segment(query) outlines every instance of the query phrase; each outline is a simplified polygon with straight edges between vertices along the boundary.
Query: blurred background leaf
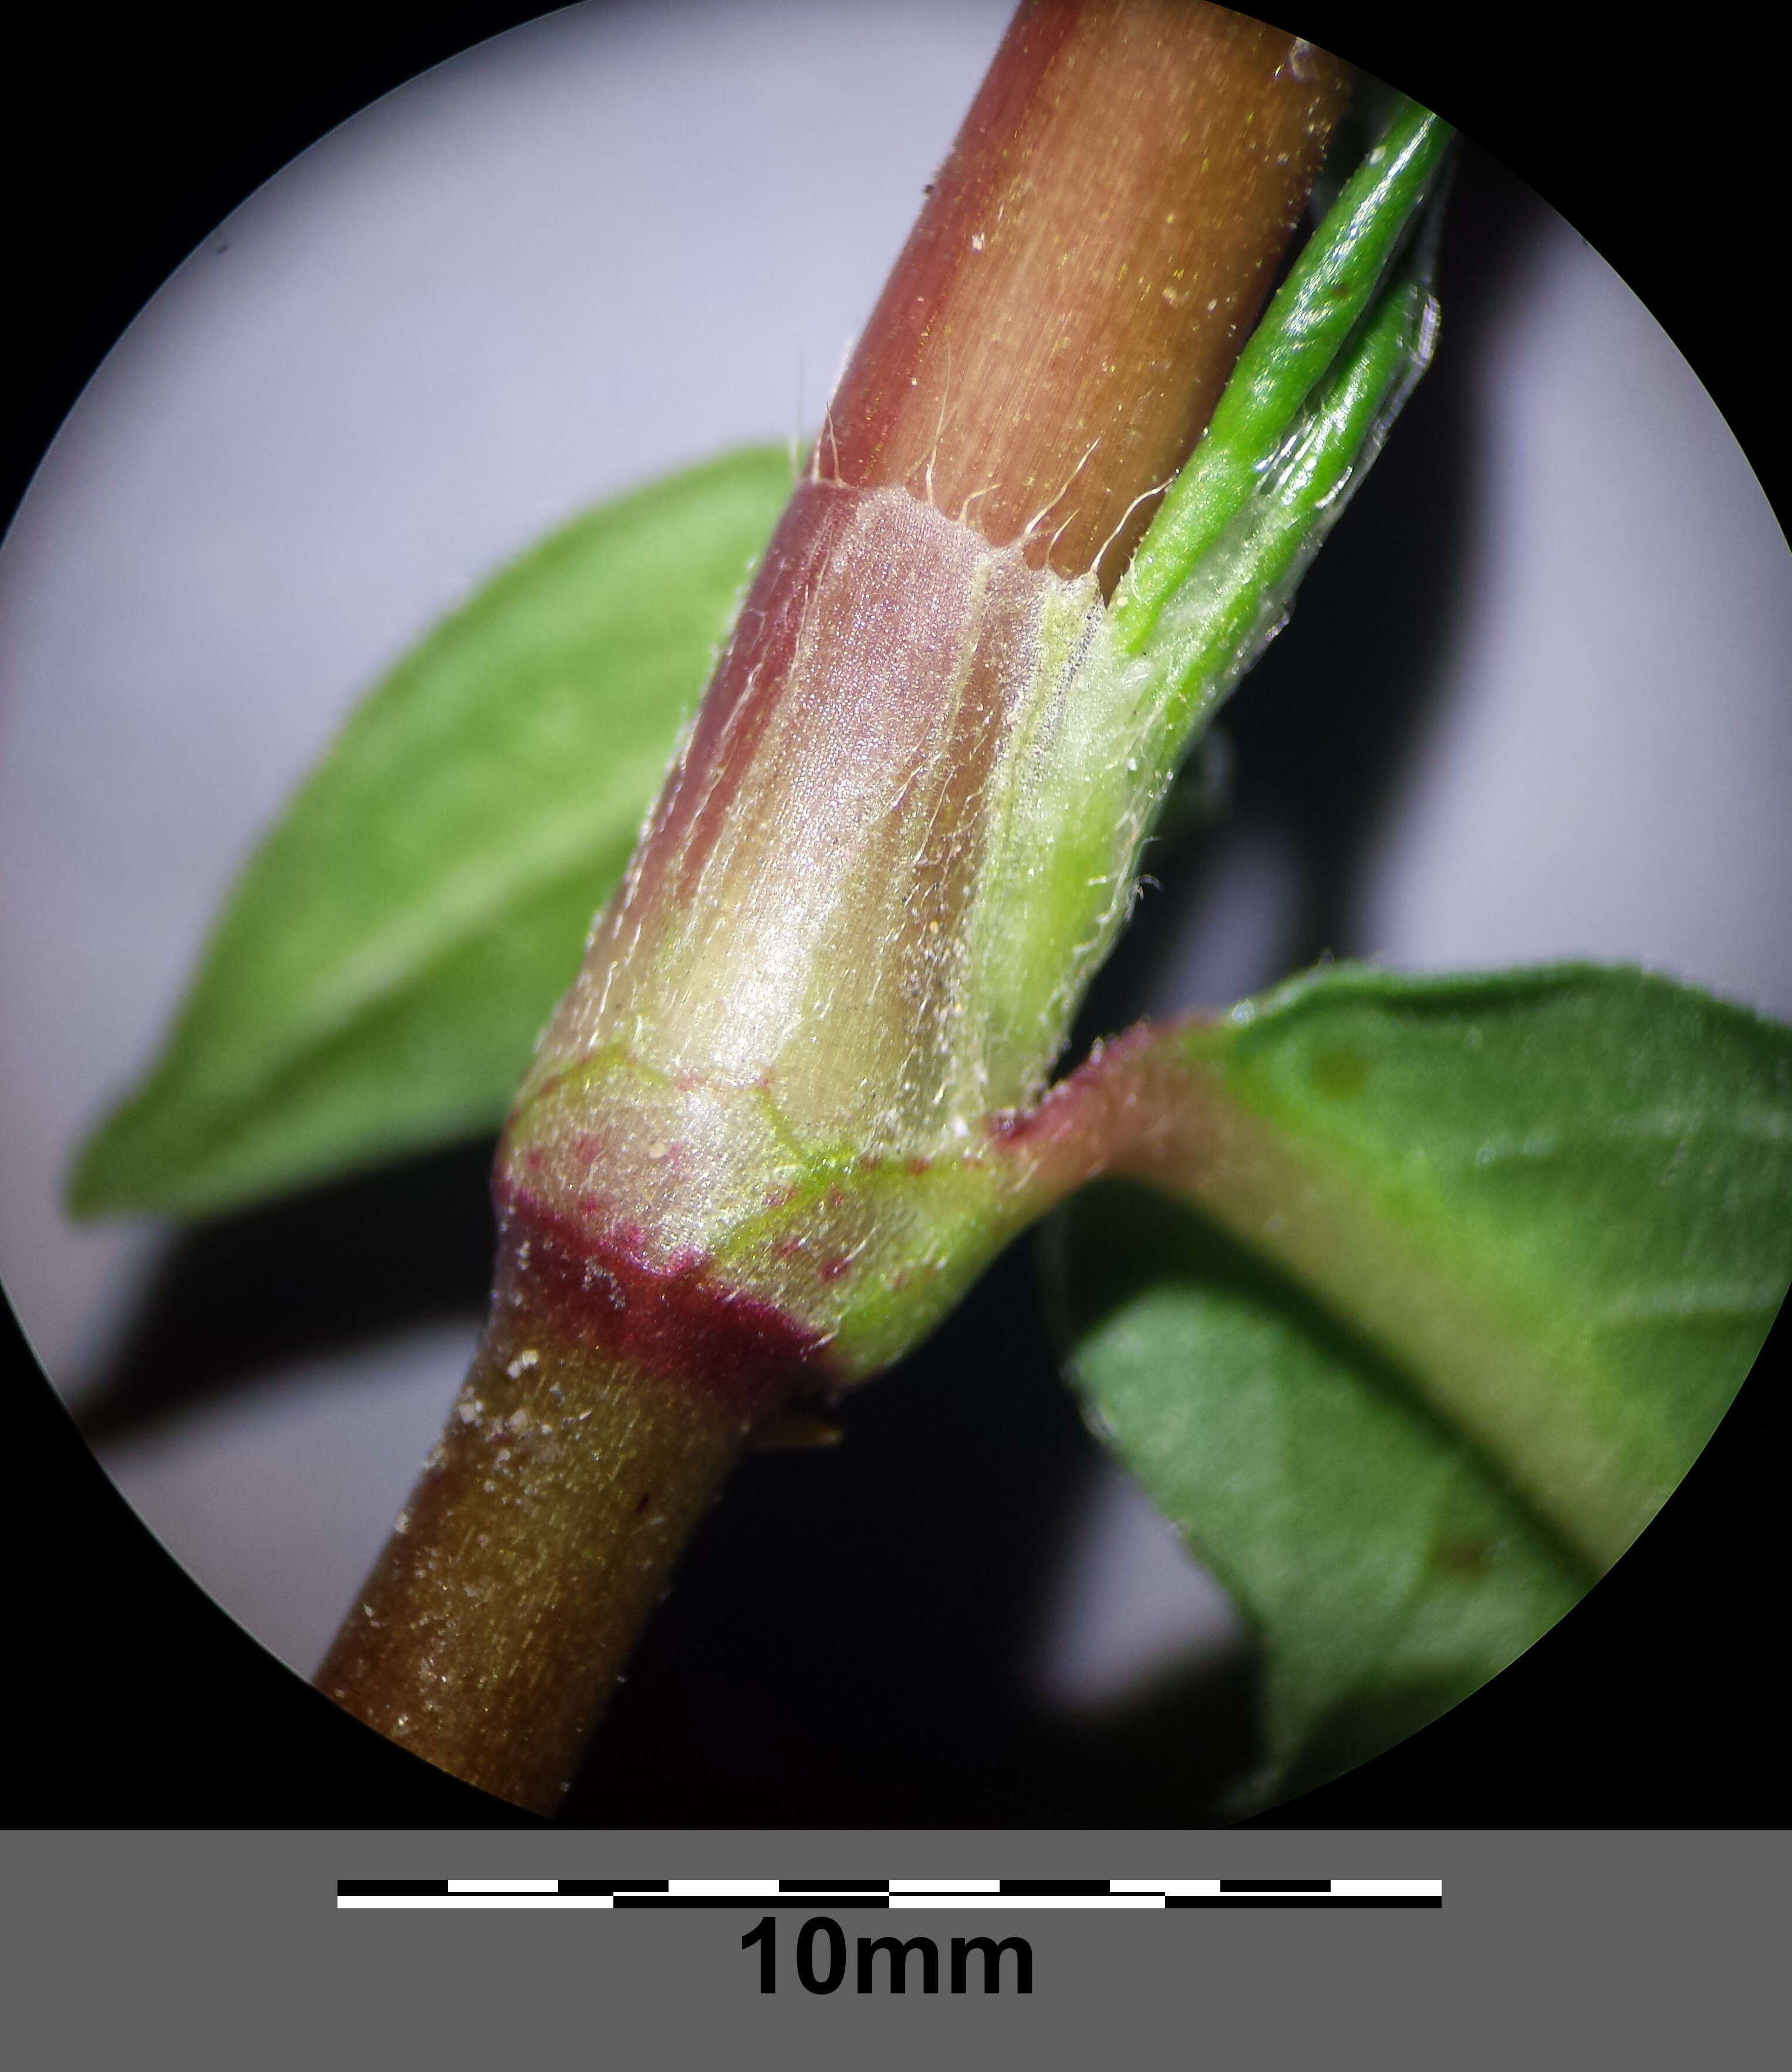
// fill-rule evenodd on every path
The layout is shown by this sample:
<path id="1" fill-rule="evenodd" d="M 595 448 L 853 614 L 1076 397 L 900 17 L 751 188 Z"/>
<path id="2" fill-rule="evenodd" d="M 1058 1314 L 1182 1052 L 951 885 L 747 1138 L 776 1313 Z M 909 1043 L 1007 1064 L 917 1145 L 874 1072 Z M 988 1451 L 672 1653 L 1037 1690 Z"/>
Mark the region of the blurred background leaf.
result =
<path id="1" fill-rule="evenodd" d="M 541 1026 L 574 975 L 592 915 L 618 878 L 735 610 L 751 560 L 761 550 L 791 487 L 785 450 L 753 447 L 660 482 L 584 514 L 529 550 L 426 637 L 364 701 L 237 882 L 159 1061 L 82 1149 L 68 1190 L 72 1211 L 211 1215 L 301 1186 L 498 1127 Z"/>

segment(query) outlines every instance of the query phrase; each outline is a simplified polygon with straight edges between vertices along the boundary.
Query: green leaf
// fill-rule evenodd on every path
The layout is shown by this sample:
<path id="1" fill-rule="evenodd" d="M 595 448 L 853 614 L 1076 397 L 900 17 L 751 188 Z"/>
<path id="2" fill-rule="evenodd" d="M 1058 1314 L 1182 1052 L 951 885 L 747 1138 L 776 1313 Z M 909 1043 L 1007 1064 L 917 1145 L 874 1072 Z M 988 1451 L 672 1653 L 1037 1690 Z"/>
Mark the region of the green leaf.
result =
<path id="1" fill-rule="evenodd" d="M 1247 506 L 1259 497 L 1263 480 L 1324 389 L 1333 392 L 1314 415 L 1339 417 L 1339 397 L 1351 387 L 1350 363 L 1359 362 L 1356 387 L 1366 384 L 1362 362 L 1387 361 L 1386 347 L 1364 354 L 1361 327 L 1374 328 L 1378 299 L 1384 331 L 1402 327 L 1386 320 L 1403 303 L 1428 303 L 1431 236 L 1420 235 L 1404 290 L 1385 290 L 1384 278 L 1436 185 L 1454 134 L 1438 117 L 1400 96 L 1386 130 L 1325 214 L 1247 343 L 1199 444 L 1158 510 L 1114 597 L 1115 620 L 1128 652 L 1138 652 L 1189 570 L 1217 545 Z M 1304 500 L 1310 513 L 1337 496 L 1341 476 Z M 1412 354 L 1409 380 L 1415 378 L 1430 348 L 1427 341 Z M 1399 408 L 1397 400 L 1382 413 L 1382 432 Z"/>
<path id="2" fill-rule="evenodd" d="M 1552 1624 L 1640 1529 L 1690 1466 L 1745 1378 L 1792 1279 L 1792 1031 L 1666 980 L 1633 972 L 1569 967 L 1481 977 L 1409 978 L 1333 967 L 1160 1043 L 1179 1060 L 1189 1145 L 1156 1175 L 1180 1203 L 1110 1182 L 1073 1203 L 1053 1235 L 1071 1375 L 1095 1422 L 1258 1626 L 1266 1652 L 1264 1792 L 1298 1790 L 1397 1741 L 1495 1674 Z"/>
<path id="3" fill-rule="evenodd" d="M 89 1141 L 68 1185 L 72 1211 L 210 1214 L 404 1153 L 497 1128 L 542 1024 L 575 973 L 591 917 L 619 878 L 735 606 L 750 560 L 761 549 L 791 486 L 786 453 L 752 448 L 689 471 L 584 514 L 531 549 L 426 638 L 369 696 L 247 867 L 229 897 L 163 1054 L 142 1085 Z"/>

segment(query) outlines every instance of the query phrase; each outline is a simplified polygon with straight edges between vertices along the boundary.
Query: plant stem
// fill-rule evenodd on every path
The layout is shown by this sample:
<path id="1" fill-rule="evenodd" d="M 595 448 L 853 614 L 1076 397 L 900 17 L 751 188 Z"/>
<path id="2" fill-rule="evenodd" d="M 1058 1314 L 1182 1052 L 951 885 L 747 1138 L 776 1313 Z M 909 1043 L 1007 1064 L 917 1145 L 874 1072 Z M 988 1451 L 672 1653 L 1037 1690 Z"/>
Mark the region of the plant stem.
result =
<path id="1" fill-rule="evenodd" d="M 513 1216 L 505 1216 L 492 1317 L 444 1432 L 315 1680 L 320 1688 L 371 1726 L 462 1778 L 541 1814 L 556 1811 L 588 1735 L 680 1551 L 710 1504 L 751 1430 L 801 1367 L 801 1353 L 746 1316 L 721 1360 L 676 1360 L 651 1342 L 594 1344 L 581 1264 L 548 1229 L 518 1235 Z M 722 1388 L 669 1368 L 729 1374 Z"/>
<path id="2" fill-rule="evenodd" d="M 1327 55 L 1226 8 L 1169 0 L 1044 0 L 1020 10 L 942 168 L 832 404 L 818 460 L 822 471 L 855 487 L 904 486 L 1006 545 L 1049 507 L 1052 565 L 1061 574 L 1119 570 L 1150 516 L 1135 502 L 1175 475 L 1199 438 L 1258 314 L 1349 91 L 1346 70 Z"/>
<path id="3" fill-rule="evenodd" d="M 579 1756 L 676 1557 L 721 1485 L 741 1444 L 738 1425 L 711 1398 L 620 1365 L 558 1349 L 524 1382 L 511 1381 L 488 1346 L 482 1346 L 460 1401 L 468 1421 L 444 1433 L 393 1538 L 316 1678 L 319 1688 L 371 1726 L 462 1778 L 539 1814 L 556 1811 Z"/>
<path id="4" fill-rule="evenodd" d="M 800 684 L 793 658 L 826 585 L 846 582 L 853 493 L 906 491 L 932 508 L 901 536 L 939 541 L 944 565 L 964 562 L 965 522 L 997 549 L 1022 540 L 1060 576 L 1120 567 L 1150 500 L 1194 445 L 1263 301 L 1347 90 L 1342 67 L 1286 35 L 1213 6 L 1130 0 L 1034 0 L 1017 15 L 835 398 L 814 466 L 764 562 L 668 793 L 514 1111 L 500 1161 L 501 1259 L 491 1325 L 446 1434 L 317 1679 L 321 1688 L 381 1732 L 472 1782 L 539 1811 L 555 1807 L 629 1646 L 748 1433 L 795 1401 L 849 1379 L 814 1318 L 858 1268 L 878 1181 L 851 1194 L 824 1176 L 786 1236 L 758 1239 L 757 1281 L 730 1268 L 719 1236 L 797 1198 L 776 1161 L 821 1155 L 790 1145 L 795 1115 L 814 1145 L 853 1138 L 867 1077 L 917 1078 L 924 1034 L 952 1019 L 939 956 L 957 924 L 979 767 L 998 710 L 963 737 L 963 775 L 946 775 L 928 836 L 952 832 L 937 874 L 900 905 L 915 953 L 829 981 L 826 1042 L 858 1046 L 844 1065 L 805 1034 L 800 990 L 764 1006 L 765 969 L 741 970 L 748 923 L 816 931 L 787 904 L 793 827 L 739 827 L 764 801 L 896 754 L 892 685 L 854 673 Z M 925 570 L 886 568 L 871 553 L 867 582 L 912 592 L 912 632 L 885 641 L 911 675 L 949 592 Z M 719 899 L 686 963 L 655 965 L 656 919 Z M 754 1039 L 776 1023 L 781 1050 L 724 1072 L 702 1032 Z M 913 1266 L 950 1293 L 970 1269 L 922 1243 Z M 831 608 L 851 639 L 887 600 L 842 594 Z M 604 1011 L 636 1030 L 632 1048 L 605 1044 Z M 764 879 L 717 888 L 730 856 Z M 669 1020 L 651 991 L 680 968 Z M 756 1130 L 766 1151 L 711 1140 Z M 905 690 L 913 715 L 936 693 Z M 784 758 L 768 781 L 764 742 Z M 842 720 L 850 696 L 871 717 Z M 905 1256 L 886 1285 L 908 1285 Z"/>

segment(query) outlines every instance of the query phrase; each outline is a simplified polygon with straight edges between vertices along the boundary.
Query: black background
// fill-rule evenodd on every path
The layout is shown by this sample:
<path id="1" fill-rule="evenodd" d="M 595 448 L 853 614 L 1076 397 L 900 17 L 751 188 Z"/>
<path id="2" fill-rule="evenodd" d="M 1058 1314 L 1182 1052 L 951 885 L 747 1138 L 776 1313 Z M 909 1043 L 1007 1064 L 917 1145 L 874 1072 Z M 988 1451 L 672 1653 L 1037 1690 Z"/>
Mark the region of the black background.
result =
<path id="1" fill-rule="evenodd" d="M 24 1827 L 528 1824 L 360 1729 L 260 1651 L 188 1582 L 112 1490 L 6 1319 L 1 1558 L 11 1726 L 0 1823 Z M 4 97 L 6 512 L 89 372 L 157 284 L 243 195 L 328 128 L 422 68 L 542 10 L 524 6 L 344 6 L 327 0 L 289 16 L 70 10 L 14 34 Z M 1279 1826 L 1779 1826 L 1788 1809 L 1772 1638 L 1783 1628 L 1785 1423 L 1770 1347 L 1735 1410 L 1665 1514 L 1605 1583 L 1511 1671 L 1390 1754 L 1265 1817 Z M 1704 379 L 1780 508 L 1782 109 L 1775 36 L 1749 14 L 1713 12 L 1709 35 L 1618 33 L 1605 8 L 1464 13 L 1489 35 L 1376 10 L 1307 6 L 1288 24 L 1439 109 L 1560 209 L 1638 291 Z M 877 1730 L 847 1692 L 833 1716 L 800 1716 L 678 1656 L 723 1641 L 727 1605 L 697 1597 L 650 1646 L 608 1733 L 604 1776 L 580 1790 L 575 1815 L 610 1825 L 1165 1824 L 1166 1813 L 1114 1789 L 1065 1807 L 1053 1793 L 1077 1750 L 1003 1749 L 986 1720 L 962 1760 L 892 1766 L 896 1729 Z M 910 1462 L 949 1449 L 974 1504 L 976 1478 L 1002 1474 L 1003 1401 L 966 1412 L 958 1372 L 1014 1361 L 1009 1308 L 1032 1267 L 1016 1254 L 922 1362 L 855 1406 L 849 1446 Z M 754 1587 L 814 1593 L 830 1556 L 826 1513 L 792 1511 L 805 1464 L 775 1458 L 749 1468 L 758 1482 L 716 1515 L 723 1554 L 755 1530 L 781 1536 Z M 1041 1488 L 1081 1442 L 1069 1408 L 1034 1406 Z M 884 1610 L 856 1584 L 892 1644 L 925 1646 L 935 1618 L 896 1590 Z M 940 1643 L 973 1659 L 979 1599 L 1001 1577 L 978 1581 Z"/>

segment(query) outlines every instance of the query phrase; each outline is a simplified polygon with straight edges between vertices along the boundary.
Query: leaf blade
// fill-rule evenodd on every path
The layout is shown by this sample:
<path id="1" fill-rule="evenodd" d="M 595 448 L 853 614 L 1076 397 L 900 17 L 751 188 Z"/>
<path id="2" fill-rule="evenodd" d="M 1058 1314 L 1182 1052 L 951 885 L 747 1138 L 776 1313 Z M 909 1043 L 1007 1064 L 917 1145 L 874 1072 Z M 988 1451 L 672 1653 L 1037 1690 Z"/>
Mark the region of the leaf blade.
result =
<path id="1" fill-rule="evenodd" d="M 1156 1174 L 1178 1204 L 1121 1194 L 1072 1204 L 1056 1235 L 1071 1380 L 1133 1473 L 1237 1595 L 1267 1647 L 1265 1792 L 1296 1789 L 1390 1744 L 1495 1673 L 1563 1614 L 1685 1474 L 1745 1377 L 1792 1277 L 1792 1032 L 1659 977 L 1587 967 L 1419 980 L 1337 966 L 1156 1045 L 1175 1061 L 1205 1159 Z M 1423 1365 L 1448 1334 L 1403 1329 L 1394 1305 L 1368 1289 L 1382 1246 L 1423 1262 L 1429 1280 L 1393 1276 L 1399 1303 L 1461 1300 L 1473 1318 L 1489 1313 L 1592 1425 L 1639 1502 L 1612 1532 L 1569 1515 L 1528 1443 Z M 1524 1404 L 1546 1437 L 1558 1405 Z M 1238 1155 L 1267 1136 L 1274 1156 Z"/>
<path id="2" fill-rule="evenodd" d="M 1561 1528 L 1609 1563 L 1675 1486 L 1740 1386 L 1792 1276 L 1792 1032 L 1694 989 L 1642 972 L 1568 964 L 1497 974 L 1411 977 L 1340 965 L 1296 980 L 1189 1040 L 1184 1054 L 1216 1072 L 1225 1099 L 1295 1154 L 1312 1186 L 1337 1188 L 1330 1230 L 1299 1241 L 1294 1218 L 1273 1247 L 1301 1272 L 1354 1290 L 1356 1306 L 1404 1359 L 1428 1363 L 1434 1399 L 1472 1427 Z M 1436 1356 L 1426 1342 L 1427 1304 L 1436 1298 L 1463 1305 L 1458 1355 Z M 1547 1461 L 1518 1428 L 1528 1416 L 1559 1453 Z M 1497 1351 L 1477 1344 L 1477 1330 L 1502 1340 Z M 1700 1312 L 1699 1291 L 1728 1298 Z"/>
<path id="3" fill-rule="evenodd" d="M 1592 1571 L 1419 1402 L 1392 1364 L 1188 1209 L 1167 1207 L 1123 1183 L 1104 1183 L 1072 1204 L 1053 1235 L 1065 1257 L 1081 1256 L 1063 1325 L 1074 1347 L 1067 1373 L 1093 1422 L 1242 1609 L 1265 1645 L 1263 1758 L 1252 1799 L 1305 1788 L 1426 1723 L 1515 1658 L 1570 1608 L 1593 1579 Z"/>
<path id="4" fill-rule="evenodd" d="M 617 879 L 738 599 L 744 575 L 789 493 L 789 457 L 778 449 L 746 449 L 584 513 L 525 553 L 423 639 L 365 699 L 233 887 L 163 1054 L 145 1080 L 88 1141 L 70 1178 L 72 1212 L 210 1214 L 389 1156 L 497 1127 L 540 1026 L 574 972 L 590 916 Z"/>

